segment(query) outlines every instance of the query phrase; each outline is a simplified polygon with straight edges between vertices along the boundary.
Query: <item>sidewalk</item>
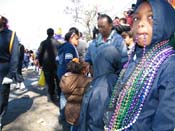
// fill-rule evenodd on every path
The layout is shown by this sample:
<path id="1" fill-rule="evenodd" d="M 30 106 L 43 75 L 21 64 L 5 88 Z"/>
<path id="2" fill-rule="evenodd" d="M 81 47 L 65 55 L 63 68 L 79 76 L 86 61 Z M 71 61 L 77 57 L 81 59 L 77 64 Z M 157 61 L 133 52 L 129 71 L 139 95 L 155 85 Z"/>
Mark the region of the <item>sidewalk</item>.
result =
<path id="1" fill-rule="evenodd" d="M 59 110 L 57 106 L 50 102 L 47 102 L 47 98 L 46 91 L 45 87 L 39 87 L 37 86 L 38 74 L 32 69 L 31 69 L 24 73 L 25 82 L 26 90 L 16 89 L 14 84 L 12 84 L 10 97 L 9 99 L 9 103 L 8 110 L 5 116 L 5 118 L 3 122 L 4 124 L 3 131 L 61 131 L 62 128 L 60 124 L 59 126 L 58 118 Z"/>

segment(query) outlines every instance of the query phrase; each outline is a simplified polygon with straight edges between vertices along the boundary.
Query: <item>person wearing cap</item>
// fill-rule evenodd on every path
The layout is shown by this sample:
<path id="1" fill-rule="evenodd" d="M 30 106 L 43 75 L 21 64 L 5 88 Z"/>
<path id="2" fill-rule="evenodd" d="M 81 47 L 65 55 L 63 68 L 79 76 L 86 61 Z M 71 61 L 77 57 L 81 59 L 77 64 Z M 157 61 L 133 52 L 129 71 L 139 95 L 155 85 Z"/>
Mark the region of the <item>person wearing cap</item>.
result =
<path id="1" fill-rule="evenodd" d="M 12 30 L 8 29 L 8 24 L 7 26 L 8 20 L 8 19 L 1 15 L 0 16 L 0 131 L 2 130 L 2 121 L 7 109 L 9 96 L 10 89 L 10 85 L 13 81 L 13 79 L 16 79 L 17 70 L 18 60 L 18 47 L 19 43 L 18 39 L 16 35 Z"/>

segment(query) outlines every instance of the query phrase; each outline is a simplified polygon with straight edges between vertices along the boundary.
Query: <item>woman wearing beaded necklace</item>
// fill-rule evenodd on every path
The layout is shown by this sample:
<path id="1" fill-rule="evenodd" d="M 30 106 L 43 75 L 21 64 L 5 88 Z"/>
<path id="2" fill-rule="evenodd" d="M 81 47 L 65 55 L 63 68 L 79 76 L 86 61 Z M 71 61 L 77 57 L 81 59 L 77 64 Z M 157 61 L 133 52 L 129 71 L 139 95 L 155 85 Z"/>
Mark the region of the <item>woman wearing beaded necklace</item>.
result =
<path id="1" fill-rule="evenodd" d="M 132 59 L 125 65 L 115 86 L 104 118 L 105 126 L 105 131 L 173 131 L 175 127 L 175 49 L 174 51 L 175 43 L 175 23 L 175 10 L 171 6 L 166 0 L 138 0 L 136 6 L 133 16 L 133 25 L 132 29 L 137 44 L 136 45 L 135 53 L 132 55 L 137 59 Z"/>

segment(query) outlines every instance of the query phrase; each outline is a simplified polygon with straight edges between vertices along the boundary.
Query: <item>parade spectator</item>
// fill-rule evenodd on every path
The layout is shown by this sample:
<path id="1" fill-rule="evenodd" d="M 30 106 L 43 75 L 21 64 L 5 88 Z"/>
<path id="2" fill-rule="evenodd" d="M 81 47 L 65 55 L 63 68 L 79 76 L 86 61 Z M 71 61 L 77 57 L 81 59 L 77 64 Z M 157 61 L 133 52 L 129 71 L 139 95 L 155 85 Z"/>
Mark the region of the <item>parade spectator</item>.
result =
<path id="1" fill-rule="evenodd" d="M 127 22 L 126 18 L 123 17 L 119 19 L 119 24 L 124 25 L 128 25 Z"/>
<path id="2" fill-rule="evenodd" d="M 132 18 L 131 14 L 132 16 L 132 11 L 130 10 L 126 11 L 123 12 L 125 13 L 123 13 L 126 20 L 126 25 L 127 23 L 130 27 L 132 24 Z"/>
<path id="3" fill-rule="evenodd" d="M 71 29 L 70 27 L 68 34 L 67 32 L 65 36 L 65 40 L 66 42 L 61 45 L 58 49 L 58 63 L 59 61 L 58 74 L 57 72 L 59 79 L 60 80 L 63 75 L 67 72 L 67 64 L 74 58 L 79 58 L 79 55 L 77 50 L 76 47 L 79 43 L 79 30 L 77 28 L 73 27 Z M 64 109 L 66 102 L 66 101 L 65 97 L 63 93 L 61 93 L 60 102 L 60 122 L 62 123 L 63 127 L 63 131 L 67 131 L 70 130 L 70 125 L 66 122 L 65 118 Z"/>
<path id="4" fill-rule="evenodd" d="M 16 86 L 17 90 L 18 88 L 23 89 L 25 88 L 25 86 L 23 82 L 24 80 L 22 73 L 22 69 L 24 57 L 24 47 L 20 42 L 19 44 L 18 50 L 19 52 L 19 58 L 18 62 L 17 77 L 17 81 L 16 79 L 17 83 Z"/>
<path id="5" fill-rule="evenodd" d="M 33 50 L 30 50 L 29 53 L 30 54 L 29 61 L 30 64 L 29 65 L 33 67 L 34 65 L 34 54 Z"/>
<path id="6" fill-rule="evenodd" d="M 78 127 L 78 131 L 104 131 L 104 125 L 103 118 L 104 112 L 106 108 L 107 102 L 109 98 L 111 95 L 112 88 L 114 85 L 122 66 L 126 61 L 127 63 L 127 49 L 123 39 L 122 38 L 116 31 L 117 30 L 113 30 L 113 22 L 111 18 L 107 15 L 105 14 L 101 14 L 98 18 L 98 28 L 99 32 L 97 38 L 90 43 L 85 59 L 93 68 L 93 78 L 92 83 L 87 91 L 84 96 L 81 108 L 80 119 L 79 118 L 80 123 Z"/>
<path id="7" fill-rule="evenodd" d="M 0 15 L 0 130 L 2 130 L 3 124 L 2 126 L 2 121 L 7 110 L 9 96 L 10 90 L 10 84 L 13 82 L 12 79 L 16 79 L 17 68 L 18 62 L 18 43 L 19 45 L 18 39 L 15 32 L 12 31 L 8 29 L 8 24 L 7 26 L 8 21 L 6 17 L 5 19 L 5 16 Z"/>
<path id="8" fill-rule="evenodd" d="M 27 71 L 29 66 L 30 58 L 30 54 L 28 50 L 29 49 L 25 49 L 24 54 L 24 61 L 23 62 L 25 70 Z"/>
<path id="9" fill-rule="evenodd" d="M 130 25 L 128 26 L 132 26 L 132 16 L 135 6 L 135 4 L 133 4 L 130 6 L 132 7 L 123 12 L 123 14 L 126 20 L 126 23 Z"/>
<path id="10" fill-rule="evenodd" d="M 93 40 L 96 39 L 97 35 L 98 35 L 99 31 L 96 27 L 95 25 L 92 32 L 93 34 L 92 40 L 93 38 Z M 88 45 L 89 45 L 89 44 L 88 43 Z"/>
<path id="11" fill-rule="evenodd" d="M 81 104 L 84 93 L 86 90 L 91 81 L 91 78 L 86 76 L 86 75 L 88 71 L 88 65 L 87 63 L 82 61 L 77 58 L 74 58 L 73 60 L 68 63 L 67 68 L 68 72 L 63 75 L 60 82 L 60 86 L 66 98 L 67 102 L 65 106 L 65 114 L 66 120 L 71 126 L 70 131 L 77 131 L 78 119 L 79 119 Z"/>
<path id="12" fill-rule="evenodd" d="M 88 47 L 87 44 L 87 43 L 83 38 L 82 32 L 80 32 L 79 41 L 79 45 L 78 43 L 77 49 L 79 54 L 79 58 L 82 60 L 86 59 L 85 58 L 85 55 Z"/>
<path id="13" fill-rule="evenodd" d="M 130 25 L 128 24 L 127 23 L 126 18 L 120 18 L 119 20 L 119 24 L 118 25 L 114 25 L 114 27 L 117 32 L 117 33 L 122 34 L 122 32 L 126 31 L 130 31 L 131 29 Z"/>
<path id="14" fill-rule="evenodd" d="M 134 52 L 135 48 L 135 44 L 134 39 L 133 32 L 129 31 L 127 32 L 123 32 L 121 35 L 124 39 L 127 46 L 128 56 L 130 58 L 132 53 Z"/>
<path id="15" fill-rule="evenodd" d="M 63 43 L 60 47 L 59 45 L 58 52 L 58 58 L 59 62 L 58 75 L 59 79 L 61 79 L 62 75 L 66 73 L 67 71 L 67 64 L 74 58 L 79 58 L 79 55 L 76 47 L 78 46 L 79 42 L 79 32 L 77 28 L 73 27 L 71 28 L 70 28 L 68 33 L 66 33 L 65 37 L 65 41 L 67 42 Z"/>
<path id="16" fill-rule="evenodd" d="M 48 28 L 50 29 L 47 29 L 47 38 L 43 41 L 42 41 L 38 50 L 38 54 L 39 64 L 41 66 L 44 73 L 45 78 L 47 86 L 48 86 L 48 101 L 51 101 L 56 104 L 57 102 L 57 89 L 55 88 L 59 88 L 59 83 L 57 73 L 57 67 L 56 60 L 57 50 L 56 45 L 57 47 L 58 43 L 56 39 L 55 40 L 53 36 L 54 34 L 54 30 L 52 28 Z"/>
<path id="17" fill-rule="evenodd" d="M 116 26 L 120 24 L 119 21 L 119 17 L 116 16 L 114 20 L 113 21 L 113 26 Z"/>
<path id="18" fill-rule="evenodd" d="M 175 78 L 175 33 L 175 23 L 174 25 L 175 17 L 175 11 L 171 5 L 165 0 L 137 0 L 136 8 L 133 14 L 133 25 L 132 29 L 136 43 L 136 50 L 133 55 L 136 59 L 131 59 L 130 64 L 125 65 L 115 86 L 109 103 L 108 110 L 105 116 L 105 131 L 115 130 L 126 131 L 173 131 L 175 127 Z"/>
<path id="19" fill-rule="evenodd" d="M 40 67 L 38 57 L 38 51 L 37 49 L 34 53 L 34 63 L 35 69 L 34 70 L 38 73 L 39 73 Z"/>

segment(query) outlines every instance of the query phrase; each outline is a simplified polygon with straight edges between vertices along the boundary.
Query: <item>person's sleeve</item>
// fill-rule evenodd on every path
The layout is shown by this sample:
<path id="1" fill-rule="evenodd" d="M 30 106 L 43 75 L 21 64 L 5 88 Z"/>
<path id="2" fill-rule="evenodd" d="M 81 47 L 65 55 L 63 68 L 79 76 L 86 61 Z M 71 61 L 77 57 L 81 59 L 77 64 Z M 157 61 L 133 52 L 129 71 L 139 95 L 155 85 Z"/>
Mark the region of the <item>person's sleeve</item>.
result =
<path id="1" fill-rule="evenodd" d="M 20 61 L 23 61 L 24 57 L 24 47 L 25 46 L 21 45 L 20 52 Z"/>
<path id="2" fill-rule="evenodd" d="M 65 64 L 67 65 L 72 59 L 76 57 L 75 53 L 76 55 L 76 53 L 74 48 L 69 46 L 68 46 L 66 50 L 65 51 Z"/>
<path id="3" fill-rule="evenodd" d="M 87 50 L 85 57 L 85 61 L 91 64 L 92 66 L 91 53 L 91 44 L 90 44 Z"/>
<path id="4" fill-rule="evenodd" d="M 159 98 L 159 102 L 156 113 L 153 119 L 152 123 L 152 130 L 155 131 L 173 131 L 175 127 L 174 128 L 175 122 L 175 59 L 172 60 L 163 67 L 166 68 L 162 71 L 161 76 L 158 83 L 160 83 L 158 87 Z"/>
<path id="5" fill-rule="evenodd" d="M 7 75 L 7 77 L 11 79 L 15 77 L 16 77 L 17 68 L 19 59 L 19 47 L 18 49 L 19 45 L 19 42 L 17 37 L 15 33 L 14 41 L 13 42 L 11 54 L 10 63 L 10 67 L 9 71 Z"/>
<path id="6" fill-rule="evenodd" d="M 39 62 L 40 66 L 42 66 L 43 59 L 44 55 L 44 49 L 43 45 L 44 47 L 43 41 L 40 45 L 40 47 L 38 49 L 38 53 L 37 58 Z"/>
<path id="7" fill-rule="evenodd" d="M 121 61 L 123 66 L 128 60 L 128 58 L 127 47 L 125 41 L 123 39 L 122 44 L 122 50 L 121 57 L 122 55 Z"/>
<path id="8" fill-rule="evenodd" d="M 123 66 L 128 60 L 127 47 L 125 42 L 123 38 L 119 35 L 115 38 L 115 39 L 114 43 L 116 47 L 116 49 L 117 47 L 119 51 L 121 56 L 121 62 Z"/>

